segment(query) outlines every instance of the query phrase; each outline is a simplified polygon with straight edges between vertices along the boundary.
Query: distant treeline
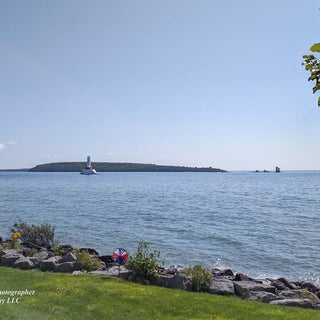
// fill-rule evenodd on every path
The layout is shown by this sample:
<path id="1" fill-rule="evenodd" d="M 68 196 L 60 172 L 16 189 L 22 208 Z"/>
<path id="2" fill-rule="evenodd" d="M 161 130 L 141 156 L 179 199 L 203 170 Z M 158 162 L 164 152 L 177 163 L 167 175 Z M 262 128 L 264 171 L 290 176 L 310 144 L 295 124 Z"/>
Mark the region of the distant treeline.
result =
<path id="1" fill-rule="evenodd" d="M 210 167 L 204 168 L 193 167 L 175 166 L 171 166 L 150 164 L 130 163 L 123 163 L 101 162 L 93 162 L 92 167 L 98 172 L 226 172 L 226 170 L 215 168 Z M 29 171 L 36 172 L 79 172 L 86 167 L 86 162 L 61 162 L 57 163 L 41 164 L 29 169 Z"/>

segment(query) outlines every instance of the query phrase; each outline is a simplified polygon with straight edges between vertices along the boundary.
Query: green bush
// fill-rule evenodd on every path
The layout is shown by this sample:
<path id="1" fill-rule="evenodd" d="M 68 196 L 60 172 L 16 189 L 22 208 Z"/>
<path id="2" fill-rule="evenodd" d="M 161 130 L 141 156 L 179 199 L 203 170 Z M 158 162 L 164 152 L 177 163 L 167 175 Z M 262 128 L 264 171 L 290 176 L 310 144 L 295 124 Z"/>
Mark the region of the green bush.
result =
<path id="1" fill-rule="evenodd" d="M 35 224 L 30 225 L 22 221 L 23 222 L 15 223 L 11 231 L 13 233 L 21 233 L 21 242 L 32 248 L 47 247 L 51 247 L 55 244 L 54 241 L 54 235 L 55 227 L 47 223 L 40 225 L 33 225 Z"/>
<path id="2" fill-rule="evenodd" d="M 164 259 L 160 259 L 160 251 L 157 250 L 151 251 L 149 247 L 149 243 L 144 241 L 140 241 L 138 246 L 137 251 L 134 256 L 129 256 L 129 260 L 127 264 L 127 268 L 135 272 L 137 276 L 149 280 L 154 280 L 158 275 L 158 266 L 164 263 Z"/>
<path id="3" fill-rule="evenodd" d="M 53 253 L 54 251 L 55 256 L 64 256 L 67 252 L 57 243 L 55 243 L 52 248 Z"/>
<path id="4" fill-rule="evenodd" d="M 93 271 L 99 269 L 101 266 L 100 260 L 97 258 L 91 258 L 91 257 L 87 250 L 85 250 L 75 249 L 74 251 L 77 257 L 77 258 L 80 268 L 81 271 Z"/>
<path id="5" fill-rule="evenodd" d="M 210 270 L 202 267 L 203 266 L 198 265 L 193 268 L 189 267 L 182 272 L 187 275 L 192 277 L 192 291 L 200 292 L 204 292 L 208 291 L 209 286 L 210 282 L 213 278 L 212 274 Z"/>

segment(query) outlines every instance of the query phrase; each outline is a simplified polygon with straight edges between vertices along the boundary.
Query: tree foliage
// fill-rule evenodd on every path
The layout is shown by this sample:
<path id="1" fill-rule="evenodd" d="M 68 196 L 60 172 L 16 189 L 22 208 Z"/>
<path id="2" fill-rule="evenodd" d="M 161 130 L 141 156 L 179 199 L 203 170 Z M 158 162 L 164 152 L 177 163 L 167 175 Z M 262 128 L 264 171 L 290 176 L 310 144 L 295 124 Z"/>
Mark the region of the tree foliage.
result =
<path id="1" fill-rule="evenodd" d="M 309 72 L 310 74 L 308 81 L 314 81 L 315 79 L 315 85 L 313 88 L 313 93 L 316 93 L 319 89 L 320 91 L 320 62 L 319 58 L 312 54 L 308 55 L 303 55 L 304 62 L 301 64 L 305 66 L 305 70 Z M 319 53 L 320 51 L 320 43 L 318 43 L 311 46 L 310 51 Z M 320 97 L 318 97 L 318 105 L 320 108 Z"/>

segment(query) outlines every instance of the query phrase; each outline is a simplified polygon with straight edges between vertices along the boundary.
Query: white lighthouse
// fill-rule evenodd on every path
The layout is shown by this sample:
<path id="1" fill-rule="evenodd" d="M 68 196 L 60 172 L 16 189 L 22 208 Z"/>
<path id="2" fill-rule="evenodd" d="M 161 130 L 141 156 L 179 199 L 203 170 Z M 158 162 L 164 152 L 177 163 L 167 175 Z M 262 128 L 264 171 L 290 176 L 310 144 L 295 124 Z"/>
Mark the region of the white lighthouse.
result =
<path id="1" fill-rule="evenodd" d="M 89 175 L 93 174 L 97 174 L 96 170 L 92 168 L 91 163 L 91 157 L 89 156 L 87 156 L 87 164 L 85 169 L 82 169 L 81 175 L 82 174 Z"/>

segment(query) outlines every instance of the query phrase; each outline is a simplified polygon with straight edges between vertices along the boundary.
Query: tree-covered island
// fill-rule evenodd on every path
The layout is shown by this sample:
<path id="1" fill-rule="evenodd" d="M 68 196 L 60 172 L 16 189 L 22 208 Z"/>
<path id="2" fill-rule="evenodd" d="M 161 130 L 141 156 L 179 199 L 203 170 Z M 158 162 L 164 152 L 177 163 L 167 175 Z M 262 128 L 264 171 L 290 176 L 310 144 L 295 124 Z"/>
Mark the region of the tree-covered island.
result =
<path id="1" fill-rule="evenodd" d="M 159 165 L 153 164 L 131 163 L 99 162 L 95 162 L 91 165 L 99 172 L 228 172 L 222 169 L 209 167 L 193 167 L 177 166 Z M 86 162 L 59 162 L 58 163 L 54 163 L 40 164 L 28 170 L 31 172 L 81 172 L 82 169 L 86 167 Z"/>

